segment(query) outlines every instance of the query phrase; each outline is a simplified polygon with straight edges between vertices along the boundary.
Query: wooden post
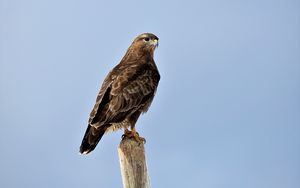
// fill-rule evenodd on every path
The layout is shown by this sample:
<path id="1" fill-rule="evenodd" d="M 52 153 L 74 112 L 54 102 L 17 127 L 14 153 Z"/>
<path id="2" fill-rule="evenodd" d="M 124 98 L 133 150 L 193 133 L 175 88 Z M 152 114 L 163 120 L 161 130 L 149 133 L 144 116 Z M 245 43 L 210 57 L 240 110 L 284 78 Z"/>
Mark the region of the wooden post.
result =
<path id="1" fill-rule="evenodd" d="M 118 150 L 122 179 L 123 184 L 123 188 L 150 188 L 150 179 L 147 172 L 147 168 L 145 156 L 144 144 L 140 144 L 136 141 L 133 139 L 128 138 L 124 137 L 120 143 Z"/>

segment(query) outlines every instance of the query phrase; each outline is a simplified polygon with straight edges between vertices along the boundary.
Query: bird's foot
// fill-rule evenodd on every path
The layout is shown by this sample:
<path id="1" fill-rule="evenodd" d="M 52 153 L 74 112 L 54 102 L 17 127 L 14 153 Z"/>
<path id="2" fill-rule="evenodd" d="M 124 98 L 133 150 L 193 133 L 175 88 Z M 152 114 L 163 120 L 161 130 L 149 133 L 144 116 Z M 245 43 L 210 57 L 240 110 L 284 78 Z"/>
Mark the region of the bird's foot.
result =
<path id="1" fill-rule="evenodd" d="M 122 134 L 122 139 L 129 138 L 131 139 L 132 138 L 140 144 L 142 143 L 146 143 L 146 139 L 142 137 L 139 136 L 138 131 L 137 133 L 135 129 L 134 129 L 131 131 L 130 131 L 127 129 L 125 129 L 123 136 Z"/>
<path id="2" fill-rule="evenodd" d="M 146 143 L 146 139 L 142 137 L 139 136 L 138 132 L 135 132 L 134 136 L 133 134 L 133 138 L 140 144 L 145 144 Z"/>
<path id="3" fill-rule="evenodd" d="M 123 136 L 122 134 L 122 139 L 124 139 L 126 137 L 130 137 L 131 133 L 132 132 L 127 129 L 125 129 L 124 132 Z"/>

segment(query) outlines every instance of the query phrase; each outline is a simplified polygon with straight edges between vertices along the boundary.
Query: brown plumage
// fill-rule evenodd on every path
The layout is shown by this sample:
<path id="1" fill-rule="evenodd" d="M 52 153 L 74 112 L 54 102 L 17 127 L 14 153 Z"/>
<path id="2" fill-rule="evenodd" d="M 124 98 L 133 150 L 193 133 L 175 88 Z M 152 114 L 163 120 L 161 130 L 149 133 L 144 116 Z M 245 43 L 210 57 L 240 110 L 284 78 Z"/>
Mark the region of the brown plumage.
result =
<path id="1" fill-rule="evenodd" d="M 153 57 L 155 48 L 158 46 L 158 37 L 150 33 L 145 33 L 140 35 L 136 38 L 128 49 L 125 55 L 117 66 L 113 68 L 111 72 L 106 76 L 96 100 L 96 103 L 90 115 L 88 126 L 80 147 L 80 153 L 87 154 L 94 149 L 102 137 L 104 133 L 117 130 L 121 128 L 125 128 L 125 136 L 129 136 L 134 137 L 138 142 L 144 139 L 139 137 L 135 130 L 135 124 L 141 113 L 146 112 L 150 106 L 156 91 L 160 77 L 159 73 L 155 64 Z M 129 126 L 132 131 L 127 131 Z"/>

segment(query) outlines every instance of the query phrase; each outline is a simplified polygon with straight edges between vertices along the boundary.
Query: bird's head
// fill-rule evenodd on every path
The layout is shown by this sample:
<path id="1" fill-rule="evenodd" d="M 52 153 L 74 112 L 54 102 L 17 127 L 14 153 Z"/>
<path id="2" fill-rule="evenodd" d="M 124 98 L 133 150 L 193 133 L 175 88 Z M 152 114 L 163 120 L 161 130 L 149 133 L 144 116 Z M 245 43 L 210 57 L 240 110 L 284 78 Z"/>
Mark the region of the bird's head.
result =
<path id="1" fill-rule="evenodd" d="M 149 57 L 153 58 L 154 54 L 154 50 L 158 47 L 158 37 L 151 33 L 143 33 L 135 38 L 130 46 L 127 50 L 126 54 L 125 55 L 121 61 L 124 62 L 130 61 L 129 62 L 142 58 L 140 57 Z"/>
<path id="2" fill-rule="evenodd" d="M 144 33 L 136 37 L 131 45 L 132 49 L 135 51 L 142 51 L 143 53 L 147 53 L 147 52 L 153 55 L 153 53 L 156 47 L 158 47 L 158 40 L 159 40 L 157 36 L 151 33 Z"/>
<path id="3" fill-rule="evenodd" d="M 133 44 L 141 47 L 148 48 L 153 48 L 155 49 L 158 45 L 158 40 L 159 40 L 157 36 L 151 33 L 144 33 L 136 37 L 134 41 L 133 40 Z"/>

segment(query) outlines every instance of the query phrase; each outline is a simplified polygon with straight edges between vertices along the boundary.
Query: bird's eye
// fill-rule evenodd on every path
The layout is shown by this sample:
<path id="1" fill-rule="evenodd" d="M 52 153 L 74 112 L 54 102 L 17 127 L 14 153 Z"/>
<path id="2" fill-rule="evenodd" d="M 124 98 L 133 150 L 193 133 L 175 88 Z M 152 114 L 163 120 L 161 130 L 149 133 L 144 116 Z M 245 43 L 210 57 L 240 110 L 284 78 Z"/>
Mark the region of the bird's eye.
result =
<path id="1" fill-rule="evenodd" d="M 146 41 L 149 41 L 151 39 L 147 37 L 143 39 Z"/>

